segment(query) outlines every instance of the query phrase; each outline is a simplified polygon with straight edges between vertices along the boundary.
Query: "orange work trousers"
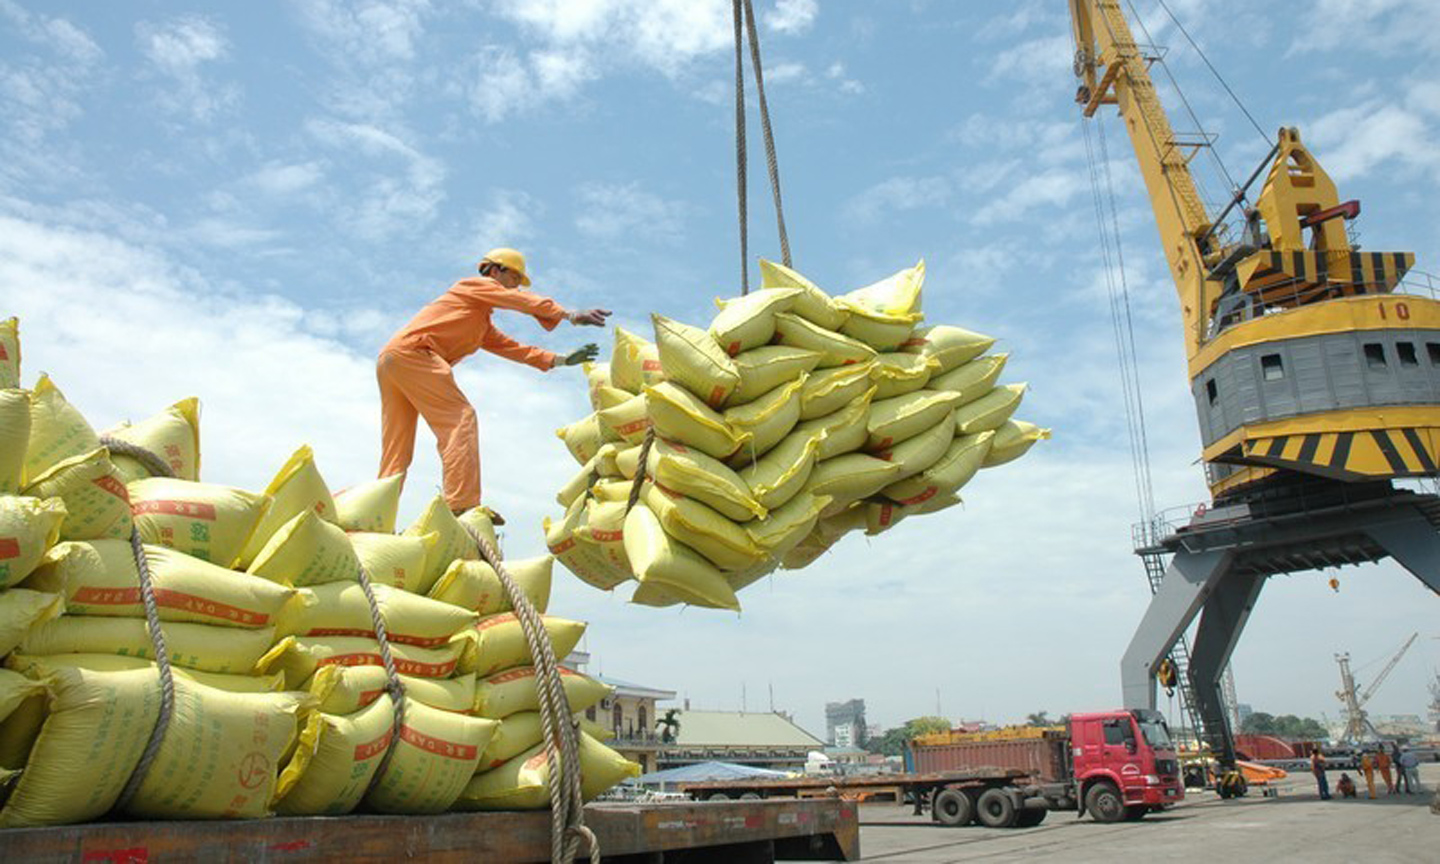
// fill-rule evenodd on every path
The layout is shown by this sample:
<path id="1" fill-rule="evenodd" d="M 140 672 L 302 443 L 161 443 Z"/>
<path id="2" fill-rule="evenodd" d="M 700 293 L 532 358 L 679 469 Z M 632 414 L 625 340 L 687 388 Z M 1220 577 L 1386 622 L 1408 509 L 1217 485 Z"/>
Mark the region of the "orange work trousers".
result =
<path id="1" fill-rule="evenodd" d="M 429 350 L 383 351 L 377 363 L 377 377 L 381 398 L 382 424 L 382 453 L 379 474 L 382 478 L 405 472 L 412 462 L 418 417 L 423 417 L 435 436 L 442 465 L 444 497 L 452 510 L 465 510 L 479 505 L 481 498 L 481 480 L 478 420 L 474 409 L 456 384 L 450 365 Z"/>

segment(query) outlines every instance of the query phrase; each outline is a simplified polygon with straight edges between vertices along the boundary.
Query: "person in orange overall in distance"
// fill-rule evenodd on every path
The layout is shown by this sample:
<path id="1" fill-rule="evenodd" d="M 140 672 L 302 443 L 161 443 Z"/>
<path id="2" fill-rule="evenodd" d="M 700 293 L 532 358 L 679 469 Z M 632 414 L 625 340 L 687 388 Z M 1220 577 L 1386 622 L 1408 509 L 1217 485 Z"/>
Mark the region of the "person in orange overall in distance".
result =
<path id="1" fill-rule="evenodd" d="M 1375 764 L 1382 777 L 1384 783 L 1386 787 L 1387 794 L 1395 794 L 1395 784 L 1393 779 L 1391 770 L 1392 766 L 1392 760 L 1382 744 L 1376 751 Z"/>
<path id="2" fill-rule="evenodd" d="M 1365 779 L 1368 790 L 1368 798 L 1372 799 L 1376 799 L 1375 784 L 1375 767 L 1374 758 L 1369 751 L 1365 751 L 1362 755 L 1361 764 L 1361 770 Z"/>
<path id="3" fill-rule="evenodd" d="M 549 351 L 520 344 L 496 328 L 491 321 L 494 310 L 513 310 L 533 316 L 546 330 L 552 330 L 563 320 L 575 325 L 603 326 L 610 312 L 599 308 L 571 313 L 552 299 L 521 289 L 531 284 L 523 255 L 514 249 L 498 248 L 488 253 L 479 264 L 479 276 L 458 280 L 442 295 L 427 305 L 383 346 L 376 364 L 382 411 L 382 451 L 379 478 L 405 473 L 412 460 L 418 417 L 423 417 L 435 435 L 442 464 L 444 498 L 456 515 L 482 504 L 478 424 L 475 411 L 455 382 L 452 367 L 480 348 L 508 359 L 545 371 L 595 360 L 599 349 L 593 342 L 563 357 Z M 493 511 L 488 511 L 496 525 L 505 522 Z"/>

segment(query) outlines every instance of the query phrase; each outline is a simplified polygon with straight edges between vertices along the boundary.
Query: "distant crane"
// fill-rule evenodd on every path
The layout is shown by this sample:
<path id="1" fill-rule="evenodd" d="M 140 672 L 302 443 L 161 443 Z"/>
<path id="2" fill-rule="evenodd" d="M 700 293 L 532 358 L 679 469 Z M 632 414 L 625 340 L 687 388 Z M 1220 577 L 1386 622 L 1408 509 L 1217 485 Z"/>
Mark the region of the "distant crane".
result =
<path id="1" fill-rule="evenodd" d="M 1340 668 L 1342 687 L 1336 694 L 1344 705 L 1346 717 L 1346 727 L 1340 738 L 1344 741 L 1354 743 L 1381 738 L 1363 707 L 1369 700 L 1418 638 L 1418 634 L 1414 632 L 1372 681 L 1363 693 L 1359 693 L 1349 665 L 1350 658 L 1348 653 L 1334 655 Z"/>

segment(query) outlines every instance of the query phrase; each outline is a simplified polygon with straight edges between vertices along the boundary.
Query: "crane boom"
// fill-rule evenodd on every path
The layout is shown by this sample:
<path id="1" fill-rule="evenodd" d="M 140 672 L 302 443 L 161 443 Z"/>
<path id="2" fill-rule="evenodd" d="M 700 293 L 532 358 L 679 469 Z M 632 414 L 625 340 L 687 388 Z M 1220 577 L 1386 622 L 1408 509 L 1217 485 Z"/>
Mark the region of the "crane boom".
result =
<path id="1" fill-rule="evenodd" d="M 1411 636 L 1376 676 L 1371 683 L 1359 697 L 1358 702 L 1363 706 L 1374 694 L 1414 643 L 1418 637 L 1418 631 Z"/>

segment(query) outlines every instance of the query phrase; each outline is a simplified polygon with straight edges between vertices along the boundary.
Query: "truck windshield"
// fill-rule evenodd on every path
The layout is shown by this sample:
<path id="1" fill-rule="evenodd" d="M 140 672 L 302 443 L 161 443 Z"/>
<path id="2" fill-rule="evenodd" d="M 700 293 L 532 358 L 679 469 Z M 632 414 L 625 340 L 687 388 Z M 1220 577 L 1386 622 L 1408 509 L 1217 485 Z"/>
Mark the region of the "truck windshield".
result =
<path id="1" fill-rule="evenodd" d="M 1150 747 L 1160 749 L 1172 749 L 1173 745 L 1163 720 L 1146 720 L 1142 719 L 1137 721 L 1145 741 Z"/>

